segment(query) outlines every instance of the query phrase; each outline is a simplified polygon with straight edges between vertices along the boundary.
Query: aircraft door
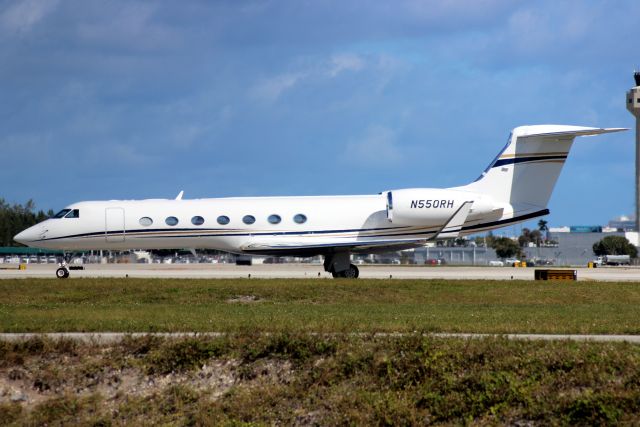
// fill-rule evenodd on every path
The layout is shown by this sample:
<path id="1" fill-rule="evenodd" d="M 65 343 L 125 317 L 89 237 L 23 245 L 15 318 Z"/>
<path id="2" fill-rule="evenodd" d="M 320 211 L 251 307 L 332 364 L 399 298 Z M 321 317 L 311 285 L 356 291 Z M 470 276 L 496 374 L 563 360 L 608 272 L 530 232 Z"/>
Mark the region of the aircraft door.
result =
<path id="1" fill-rule="evenodd" d="M 116 207 L 114 208 L 105 208 L 105 237 L 107 242 L 124 242 L 125 238 L 125 224 L 124 209 L 122 208 Z"/>

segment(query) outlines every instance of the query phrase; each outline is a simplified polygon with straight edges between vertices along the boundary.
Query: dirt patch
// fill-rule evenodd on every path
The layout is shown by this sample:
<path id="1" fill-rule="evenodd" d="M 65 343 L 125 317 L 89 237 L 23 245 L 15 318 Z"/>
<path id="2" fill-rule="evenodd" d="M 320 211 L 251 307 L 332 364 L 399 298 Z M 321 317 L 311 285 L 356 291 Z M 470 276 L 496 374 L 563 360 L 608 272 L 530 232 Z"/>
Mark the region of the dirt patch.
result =
<path id="1" fill-rule="evenodd" d="M 148 375 L 143 366 L 132 360 L 129 366 L 111 366 L 107 351 L 95 356 L 72 358 L 49 356 L 34 356 L 26 359 L 22 365 L 0 369 L 0 404 L 18 403 L 27 409 L 50 399 L 68 395 L 80 397 L 98 394 L 115 406 L 125 397 L 146 397 L 159 392 L 171 386 L 183 385 L 200 392 L 205 392 L 214 400 L 223 395 L 236 383 L 238 376 L 237 368 L 240 363 L 236 360 L 209 360 L 201 367 L 184 372 L 174 372 L 164 375 Z"/>
<path id="2" fill-rule="evenodd" d="M 237 295 L 239 296 L 234 296 L 226 300 L 227 303 L 253 303 L 260 302 L 264 301 L 259 297 L 254 295 Z"/>

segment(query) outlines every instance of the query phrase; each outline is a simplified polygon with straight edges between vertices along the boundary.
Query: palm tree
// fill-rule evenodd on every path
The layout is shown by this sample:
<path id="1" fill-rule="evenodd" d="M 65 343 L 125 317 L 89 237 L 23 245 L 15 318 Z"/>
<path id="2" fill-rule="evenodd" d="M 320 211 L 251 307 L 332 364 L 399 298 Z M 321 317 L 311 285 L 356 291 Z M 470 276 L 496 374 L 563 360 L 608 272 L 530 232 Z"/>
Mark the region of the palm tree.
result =
<path id="1" fill-rule="evenodd" d="M 539 228 L 540 232 L 544 232 L 545 240 L 548 240 L 548 225 L 547 227 L 548 222 L 546 220 L 540 219 L 538 222 L 538 230 Z"/>

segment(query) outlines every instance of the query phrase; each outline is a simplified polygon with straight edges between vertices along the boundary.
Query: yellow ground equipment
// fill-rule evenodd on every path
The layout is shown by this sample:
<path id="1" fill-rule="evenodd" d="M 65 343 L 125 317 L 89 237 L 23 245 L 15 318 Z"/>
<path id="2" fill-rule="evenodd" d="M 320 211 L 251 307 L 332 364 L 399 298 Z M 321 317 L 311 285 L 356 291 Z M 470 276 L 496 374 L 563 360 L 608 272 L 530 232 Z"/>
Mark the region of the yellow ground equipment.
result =
<path id="1" fill-rule="evenodd" d="M 534 274 L 535 280 L 562 280 L 577 281 L 577 271 L 570 269 L 536 269 Z"/>

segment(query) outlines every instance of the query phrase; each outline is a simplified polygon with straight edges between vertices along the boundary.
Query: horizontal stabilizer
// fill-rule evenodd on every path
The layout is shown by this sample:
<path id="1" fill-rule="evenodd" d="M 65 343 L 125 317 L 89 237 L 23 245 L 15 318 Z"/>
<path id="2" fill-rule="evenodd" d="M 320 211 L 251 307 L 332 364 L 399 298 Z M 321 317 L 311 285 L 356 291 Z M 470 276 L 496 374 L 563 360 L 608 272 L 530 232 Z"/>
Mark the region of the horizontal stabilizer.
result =
<path id="1" fill-rule="evenodd" d="M 592 136 L 601 134 L 619 132 L 629 130 L 626 128 L 600 128 L 576 126 L 542 125 L 535 126 L 528 126 L 520 127 L 521 131 L 518 136 L 520 138 L 543 137 L 569 137 L 571 138 L 579 136 Z"/>

